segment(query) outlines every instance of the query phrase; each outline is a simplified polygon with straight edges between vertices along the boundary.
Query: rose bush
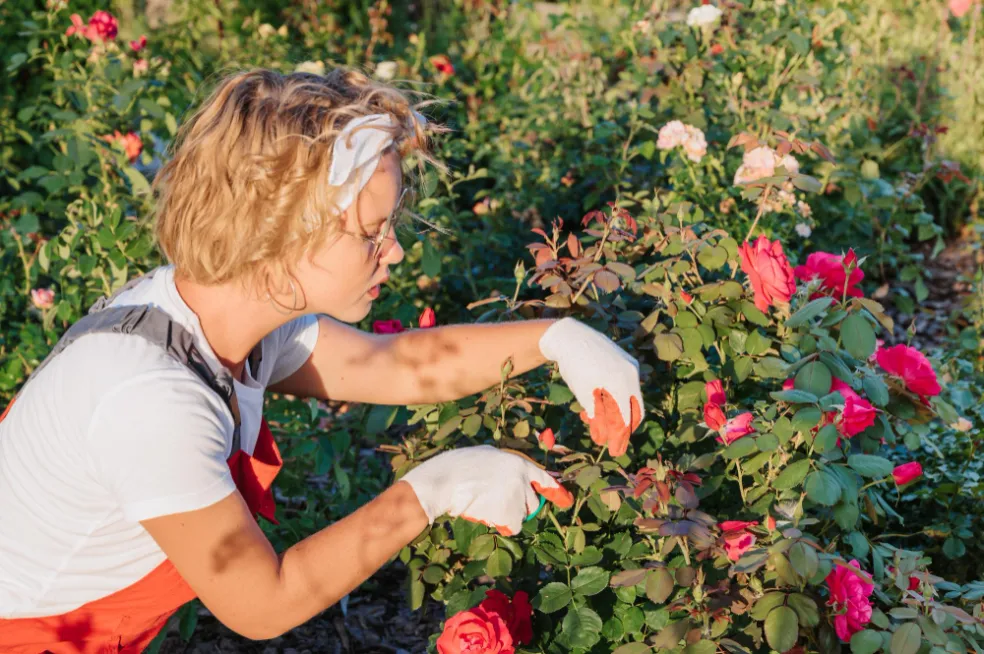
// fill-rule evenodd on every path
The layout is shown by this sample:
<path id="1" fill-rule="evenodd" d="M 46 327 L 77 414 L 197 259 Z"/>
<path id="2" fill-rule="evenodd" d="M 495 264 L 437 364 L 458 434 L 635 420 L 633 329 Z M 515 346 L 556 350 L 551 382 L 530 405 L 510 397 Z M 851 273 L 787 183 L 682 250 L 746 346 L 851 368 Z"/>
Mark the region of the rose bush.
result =
<path id="1" fill-rule="evenodd" d="M 980 603 L 943 600 L 947 582 L 929 572 L 927 558 L 880 536 L 903 521 L 892 495 L 921 477 L 919 461 L 894 466 L 891 458 L 917 426 L 955 411 L 941 396 L 937 375 L 923 354 L 905 345 L 878 345 L 878 332 L 892 325 L 881 304 L 856 292 L 861 262 L 851 254 L 814 253 L 799 284 L 779 242 L 763 237 L 742 244 L 707 222 L 684 218 L 687 207 L 671 206 L 654 215 L 633 215 L 615 204 L 609 212 L 589 211 L 579 232 L 565 232 L 562 219 L 529 246 L 537 266 L 517 279 L 541 290 L 542 298 L 505 298 L 503 313 L 572 314 L 608 330 L 642 361 L 649 414 L 625 451 L 595 443 L 580 425 L 569 392 L 547 380 L 549 405 L 534 404 L 529 387 L 509 378 L 474 402 L 417 407 L 409 423 L 425 425 L 393 457 L 397 473 L 453 444 L 488 440 L 513 449 L 535 451 L 536 430 L 563 434 L 543 455 L 544 464 L 558 469 L 577 497 L 571 512 L 550 509 L 510 539 L 460 519 L 436 525 L 402 553 L 415 603 L 427 593 L 445 602 L 451 629 L 490 590 L 530 593 L 536 613 L 531 651 L 616 651 L 622 653 L 684 648 L 688 652 L 786 650 L 837 651 L 842 644 L 857 652 L 914 652 L 922 647 L 979 647 L 984 637 Z M 757 178 L 759 212 L 780 180 Z M 924 582 L 910 590 L 913 574 Z"/>

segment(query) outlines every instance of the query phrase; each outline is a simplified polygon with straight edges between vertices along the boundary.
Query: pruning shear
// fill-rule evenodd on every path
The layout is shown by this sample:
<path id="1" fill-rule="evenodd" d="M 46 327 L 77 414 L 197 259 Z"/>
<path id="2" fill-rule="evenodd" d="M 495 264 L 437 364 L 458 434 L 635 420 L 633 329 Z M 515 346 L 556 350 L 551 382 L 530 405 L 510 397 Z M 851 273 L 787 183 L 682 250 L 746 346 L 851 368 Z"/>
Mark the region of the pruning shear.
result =
<path id="1" fill-rule="evenodd" d="M 539 504 L 529 515 L 524 518 L 523 523 L 528 522 L 536 518 L 546 504 L 546 497 L 542 495 L 539 495 Z M 542 464 L 523 452 L 510 448 L 500 448 L 503 450 L 519 456 L 529 461 L 541 469 L 546 469 L 546 467 Z"/>

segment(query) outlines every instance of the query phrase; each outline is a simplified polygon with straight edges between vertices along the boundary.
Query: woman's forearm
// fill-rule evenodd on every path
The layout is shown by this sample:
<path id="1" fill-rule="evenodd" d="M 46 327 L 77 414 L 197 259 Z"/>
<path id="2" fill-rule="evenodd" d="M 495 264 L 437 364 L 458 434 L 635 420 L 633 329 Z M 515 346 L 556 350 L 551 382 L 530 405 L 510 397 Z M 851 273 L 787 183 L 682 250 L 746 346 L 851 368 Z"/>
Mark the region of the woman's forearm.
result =
<path id="1" fill-rule="evenodd" d="M 453 325 L 405 332 L 393 337 L 382 355 L 386 360 L 380 368 L 392 374 L 389 380 L 392 404 L 422 404 L 454 400 L 486 389 L 499 382 L 502 368 L 507 359 L 512 359 L 512 375 L 519 375 L 541 365 L 546 361 L 539 348 L 540 337 L 555 320 L 544 319 L 491 324 Z"/>
<path id="2" fill-rule="evenodd" d="M 426 528 L 428 519 L 409 484 L 398 482 L 352 514 L 294 545 L 281 555 L 278 601 L 274 604 L 276 615 L 270 622 L 271 638 L 303 623 L 328 608 L 356 588 Z"/>

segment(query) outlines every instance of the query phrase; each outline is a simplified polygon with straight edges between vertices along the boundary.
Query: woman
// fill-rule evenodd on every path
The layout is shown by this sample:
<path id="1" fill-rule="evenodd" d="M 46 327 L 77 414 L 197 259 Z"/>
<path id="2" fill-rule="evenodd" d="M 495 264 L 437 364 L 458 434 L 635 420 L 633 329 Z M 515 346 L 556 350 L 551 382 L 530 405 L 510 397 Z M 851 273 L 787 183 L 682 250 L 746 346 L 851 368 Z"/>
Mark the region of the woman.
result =
<path id="1" fill-rule="evenodd" d="M 541 494 L 564 508 L 572 496 L 548 474 L 525 459 L 487 446 L 445 452 L 421 464 L 358 511 L 278 554 L 257 525 L 256 514 L 275 519 L 270 485 L 282 462 L 261 414 L 264 389 L 301 396 L 394 405 L 448 401 L 481 391 L 498 381 L 502 363 L 511 356 L 516 375 L 553 360 L 584 409 L 594 439 L 622 444 L 639 423 L 642 407 L 637 363 L 606 337 L 572 319 L 447 327 L 390 335 L 367 334 L 346 324 L 362 320 L 403 254 L 393 226 L 403 207 L 403 156 L 431 162 L 422 120 L 401 92 L 341 68 L 325 76 L 254 71 L 228 77 L 181 130 L 174 156 L 159 173 L 155 235 L 170 264 L 136 280 L 73 326 L 11 404 L 0 424 L 0 652 L 141 652 L 179 606 L 197 596 L 223 624 L 250 639 L 268 639 L 305 622 L 350 592 L 441 515 L 462 516 L 514 534 Z"/>

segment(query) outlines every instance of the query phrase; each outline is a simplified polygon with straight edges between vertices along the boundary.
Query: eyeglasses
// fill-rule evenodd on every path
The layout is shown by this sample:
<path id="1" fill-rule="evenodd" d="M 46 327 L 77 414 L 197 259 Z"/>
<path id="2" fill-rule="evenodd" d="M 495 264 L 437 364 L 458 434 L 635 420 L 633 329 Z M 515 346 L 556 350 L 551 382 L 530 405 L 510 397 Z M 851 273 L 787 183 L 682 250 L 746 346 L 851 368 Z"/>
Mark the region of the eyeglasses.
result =
<path id="1" fill-rule="evenodd" d="M 386 240 L 390 238 L 390 234 L 396 224 L 404 212 L 405 208 L 404 202 L 410 187 L 405 186 L 400 196 L 393 212 L 389 215 L 380 228 L 377 234 L 371 236 L 359 234 L 351 234 L 370 244 L 370 259 L 378 263 L 383 253 Z"/>

